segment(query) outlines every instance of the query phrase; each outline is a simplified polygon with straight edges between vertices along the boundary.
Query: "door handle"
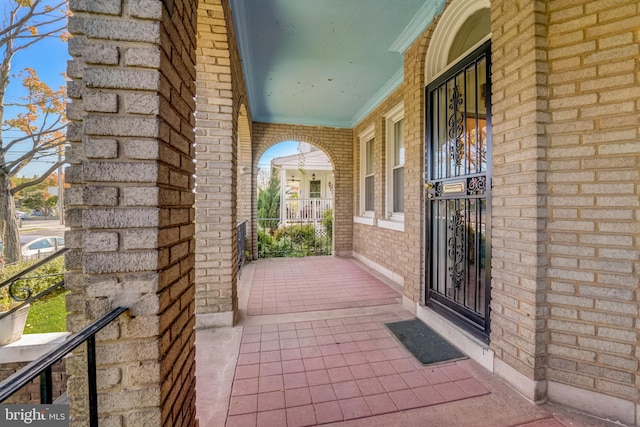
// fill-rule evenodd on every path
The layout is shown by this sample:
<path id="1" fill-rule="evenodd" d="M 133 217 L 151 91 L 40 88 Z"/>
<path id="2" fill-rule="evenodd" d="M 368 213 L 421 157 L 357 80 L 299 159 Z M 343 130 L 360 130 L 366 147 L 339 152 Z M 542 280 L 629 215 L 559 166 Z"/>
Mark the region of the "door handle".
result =
<path id="1" fill-rule="evenodd" d="M 434 191 L 432 191 L 434 188 L 434 183 L 430 181 L 426 181 L 424 185 L 425 190 L 427 193 L 427 199 L 432 200 L 436 197 L 435 196 Z"/>

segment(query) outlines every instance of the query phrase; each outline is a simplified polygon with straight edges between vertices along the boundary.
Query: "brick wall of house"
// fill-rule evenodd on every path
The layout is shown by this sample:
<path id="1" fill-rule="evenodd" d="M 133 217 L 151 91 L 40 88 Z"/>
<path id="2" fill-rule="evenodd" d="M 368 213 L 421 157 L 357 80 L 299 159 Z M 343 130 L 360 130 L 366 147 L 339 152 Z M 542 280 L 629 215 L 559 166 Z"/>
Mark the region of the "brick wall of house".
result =
<path id="1" fill-rule="evenodd" d="M 398 103 L 404 102 L 405 142 L 404 232 L 396 231 L 369 225 L 354 224 L 354 251 L 402 278 L 404 295 L 415 303 L 421 300 L 421 288 L 424 282 L 424 195 L 425 147 L 424 143 L 425 127 L 424 69 L 426 53 L 432 33 L 438 22 L 437 18 L 407 50 L 404 55 L 404 82 L 363 120 L 354 129 L 354 205 L 358 213 L 360 201 L 360 147 L 357 135 L 373 123 L 375 127 L 376 176 L 375 211 L 376 218 L 383 218 L 385 207 L 386 152 L 385 148 L 386 138 L 385 120 L 384 115 Z M 369 238 L 380 239 L 386 243 L 382 246 L 370 244 Z"/>
<path id="2" fill-rule="evenodd" d="M 424 226 L 425 218 L 425 198 L 424 194 L 425 162 L 425 64 L 426 54 L 433 32 L 440 18 L 436 17 L 432 23 L 414 43 L 406 51 L 404 57 L 404 76 L 405 134 L 405 218 L 404 239 L 406 243 L 406 253 L 407 259 L 403 274 L 404 282 L 404 295 L 416 302 L 423 302 L 421 289 L 425 281 L 425 230 Z"/>
<path id="3" fill-rule="evenodd" d="M 545 175 L 547 164 L 545 160 L 547 141 L 545 126 L 548 120 L 546 78 L 548 70 L 544 52 L 546 28 L 545 2 L 541 1 L 492 1 L 492 144 L 493 188 L 491 233 L 492 239 L 491 347 L 498 358 L 533 380 L 545 379 L 547 333 L 545 329 L 548 311 L 544 304 L 548 263 L 545 253 L 547 210 L 544 205 L 547 194 Z M 535 394 L 532 398 L 541 399 L 543 394 Z"/>
<path id="4" fill-rule="evenodd" d="M 547 253 L 549 258 L 547 302 L 549 306 L 548 379 L 633 401 L 638 400 L 638 315 L 640 239 L 639 203 L 640 139 L 639 115 L 640 107 L 640 76 L 637 71 L 640 54 L 640 5 L 636 0 L 618 1 L 556 1 L 547 3 L 549 72 L 548 83 L 550 122 L 547 126 L 548 195 L 547 202 L 549 216 Z"/>
<path id="5" fill-rule="evenodd" d="M 242 105 L 246 100 L 244 82 L 228 0 L 206 0 L 199 2 L 198 10 L 197 82 L 196 152 L 198 160 L 196 170 L 197 182 L 196 205 L 196 228 L 197 232 L 196 247 L 196 313 L 201 314 L 227 313 L 226 317 L 218 319 L 215 323 L 231 324 L 237 311 L 237 240 L 238 200 L 238 122 Z M 244 121 L 250 121 L 250 117 L 244 117 L 242 126 L 248 126 Z"/>
<path id="6" fill-rule="evenodd" d="M 40 378 L 36 378 L 22 388 L 7 400 L 2 404 L 40 404 Z M 66 370 L 66 363 L 64 358 L 51 366 L 52 373 L 52 395 L 54 400 L 63 394 L 67 388 L 67 382 L 68 376 Z M 30 363 L 31 362 L 13 362 L 11 363 L 0 363 L 0 383 Z"/>
<path id="7" fill-rule="evenodd" d="M 352 167 L 353 151 L 353 133 L 351 129 L 331 128 L 315 126 L 286 125 L 254 122 L 252 128 L 253 156 L 253 164 L 254 176 L 257 171 L 257 165 L 264 152 L 271 146 L 284 141 L 294 141 L 307 142 L 321 149 L 327 156 L 332 163 L 335 182 L 334 195 L 333 231 L 334 235 L 334 255 L 343 256 L 350 256 L 352 252 L 353 220 L 352 189 L 353 173 Z M 254 239 L 254 251 L 257 251 L 257 224 L 253 224 L 253 233 Z M 254 217 L 257 217 L 257 206 L 254 206 Z M 255 186 L 252 194 L 257 194 Z M 256 181 L 254 177 L 254 185 L 256 185 Z"/>
<path id="8" fill-rule="evenodd" d="M 195 424 L 194 277 L 193 204 L 195 80 L 195 12 L 190 2 L 172 4 L 171 11 L 161 2 L 112 2 L 75 2 L 71 5 L 74 15 L 68 24 L 71 33 L 68 95 L 72 100 L 66 112 L 70 121 L 67 136 L 69 141 L 67 179 L 71 185 L 66 198 L 68 204 L 66 244 L 71 249 L 66 256 L 66 286 L 72 291 L 67 300 L 69 331 L 75 332 L 118 305 L 130 310 L 97 335 L 98 395 L 101 425 L 191 425 Z M 73 425 L 87 425 L 86 361 L 82 349 L 66 362 L 70 377 L 68 387 Z"/>
<path id="9" fill-rule="evenodd" d="M 416 215 L 420 216 L 420 206 L 421 192 L 414 189 L 420 185 L 415 172 L 424 164 L 424 152 L 417 146 L 422 146 L 423 142 L 414 138 L 407 138 L 408 133 L 415 135 L 413 131 L 418 114 L 411 114 L 416 103 L 410 103 L 413 93 L 405 94 L 405 85 L 403 84 L 378 105 L 370 114 L 354 127 L 353 182 L 353 196 L 354 214 L 359 215 L 364 209 L 360 206 L 361 196 L 361 141 L 358 135 L 374 125 L 374 196 L 375 218 L 374 225 L 354 223 L 353 244 L 353 252 L 407 280 L 404 293 L 408 297 L 417 301 L 420 293 L 420 280 L 411 280 L 412 273 L 419 272 L 422 263 L 419 258 L 421 235 L 410 235 L 410 230 L 416 231 L 415 227 L 422 228 L 417 224 L 408 222 Z M 405 214 L 404 231 L 392 230 L 378 226 L 377 219 L 386 219 L 386 120 L 384 115 L 401 102 L 405 102 L 404 108 L 405 114 L 405 191 L 404 198 Z M 384 242 L 384 245 L 372 244 L 370 242 Z"/>

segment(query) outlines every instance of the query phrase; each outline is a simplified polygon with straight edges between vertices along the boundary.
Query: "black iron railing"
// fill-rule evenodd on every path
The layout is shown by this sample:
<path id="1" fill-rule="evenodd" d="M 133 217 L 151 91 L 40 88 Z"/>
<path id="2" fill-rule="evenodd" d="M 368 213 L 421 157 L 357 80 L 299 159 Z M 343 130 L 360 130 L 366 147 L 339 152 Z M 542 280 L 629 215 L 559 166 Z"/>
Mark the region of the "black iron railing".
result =
<path id="1" fill-rule="evenodd" d="M 6 287 L 6 293 L 8 298 L 12 303 L 7 311 L 0 313 L 0 319 L 10 315 L 21 308 L 21 307 L 47 295 L 64 285 L 64 273 L 60 273 L 45 275 L 30 275 L 30 274 L 64 254 L 69 248 L 63 248 L 45 258 L 42 259 L 20 272 L 0 283 L 0 296 Z M 57 276 L 63 277 L 61 280 L 45 289 L 34 293 L 30 287 L 22 282 L 31 280 Z"/>
<path id="2" fill-rule="evenodd" d="M 98 414 L 95 347 L 96 347 L 95 335 L 128 309 L 123 307 L 117 307 L 76 334 L 72 336 L 64 343 L 26 366 L 0 384 L 0 404 L 6 400 L 35 378 L 40 376 L 40 398 L 41 404 L 53 404 L 52 387 L 52 375 L 51 367 L 81 344 L 87 342 L 87 368 L 89 411 L 89 426 L 98 427 Z"/>
<path id="3" fill-rule="evenodd" d="M 237 226 L 237 240 L 238 262 L 238 269 L 241 270 L 246 260 L 245 252 L 246 250 L 246 228 L 248 222 L 244 221 Z"/>

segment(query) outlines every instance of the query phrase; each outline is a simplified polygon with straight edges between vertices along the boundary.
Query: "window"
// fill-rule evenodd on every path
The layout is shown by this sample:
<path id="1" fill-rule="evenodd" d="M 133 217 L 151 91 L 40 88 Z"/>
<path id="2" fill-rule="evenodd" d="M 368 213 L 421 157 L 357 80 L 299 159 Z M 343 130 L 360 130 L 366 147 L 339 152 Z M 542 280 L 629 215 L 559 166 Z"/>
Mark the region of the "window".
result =
<path id="1" fill-rule="evenodd" d="M 355 222 L 374 226 L 375 208 L 375 130 L 374 125 L 370 125 L 365 131 L 361 132 L 358 136 L 360 143 L 360 194 L 359 215 L 354 218 Z"/>
<path id="2" fill-rule="evenodd" d="M 393 194 L 393 208 L 392 213 L 403 213 L 404 209 L 404 199 L 403 195 L 404 177 L 404 118 L 393 124 L 393 132 L 394 136 L 391 149 L 393 150 L 393 155 L 391 159 L 391 165 L 392 173 L 390 176 L 392 180 L 391 186 Z"/>
<path id="3" fill-rule="evenodd" d="M 52 246 L 51 242 L 47 239 L 43 239 L 35 242 L 29 245 L 28 248 L 30 250 L 37 250 L 51 248 Z"/>
<path id="4" fill-rule="evenodd" d="M 310 184 L 310 198 L 321 198 L 321 181 L 319 180 L 311 180 L 309 186 Z"/>
<path id="5" fill-rule="evenodd" d="M 360 178 L 361 182 L 360 186 L 361 191 L 360 202 L 360 214 L 364 216 L 374 216 L 375 206 L 375 163 L 374 150 L 375 146 L 374 133 L 374 127 L 373 125 L 359 135 L 360 140 L 361 176 Z"/>
<path id="6" fill-rule="evenodd" d="M 404 169 L 405 157 L 404 134 L 404 110 L 403 103 L 400 103 L 385 115 L 386 125 L 386 183 L 385 218 L 387 221 L 400 222 L 404 221 Z M 378 223 L 384 227 L 386 223 Z"/>
<path id="7" fill-rule="evenodd" d="M 370 139 L 365 144 L 365 211 L 374 211 L 375 191 L 374 162 L 374 139 Z"/>

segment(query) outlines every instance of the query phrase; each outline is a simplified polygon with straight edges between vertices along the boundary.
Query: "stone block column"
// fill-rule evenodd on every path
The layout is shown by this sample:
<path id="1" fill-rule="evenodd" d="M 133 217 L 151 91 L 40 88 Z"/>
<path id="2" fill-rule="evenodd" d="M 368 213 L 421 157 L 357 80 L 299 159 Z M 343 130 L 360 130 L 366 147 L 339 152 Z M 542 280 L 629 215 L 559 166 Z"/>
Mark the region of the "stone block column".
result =
<path id="1" fill-rule="evenodd" d="M 65 235 L 68 247 L 66 284 L 72 292 L 67 299 L 69 331 L 75 332 L 117 306 L 127 307 L 129 311 L 97 336 L 98 394 L 100 425 L 195 425 L 195 315 L 193 194 L 195 105 L 195 12 L 192 2 L 146 0 L 72 1 L 74 15 L 68 24 L 71 31 L 68 93 L 69 141 L 67 180 L 72 186 L 67 192 L 67 220 L 71 230 Z M 87 425 L 87 405 L 84 355 L 78 351 L 68 363 L 72 426 Z"/>

